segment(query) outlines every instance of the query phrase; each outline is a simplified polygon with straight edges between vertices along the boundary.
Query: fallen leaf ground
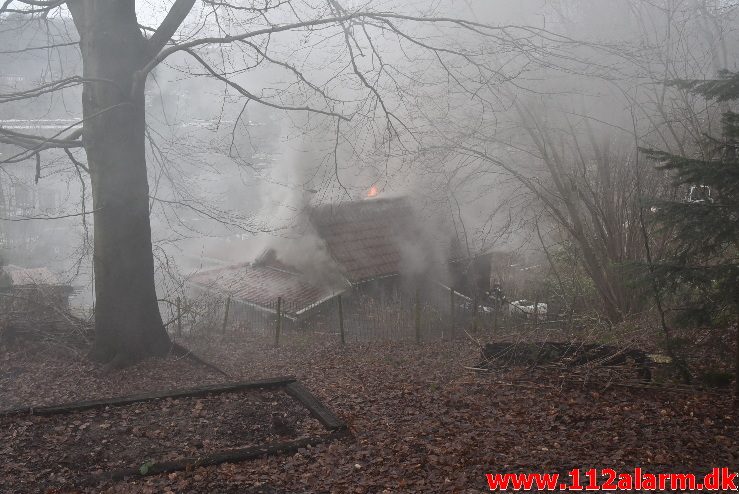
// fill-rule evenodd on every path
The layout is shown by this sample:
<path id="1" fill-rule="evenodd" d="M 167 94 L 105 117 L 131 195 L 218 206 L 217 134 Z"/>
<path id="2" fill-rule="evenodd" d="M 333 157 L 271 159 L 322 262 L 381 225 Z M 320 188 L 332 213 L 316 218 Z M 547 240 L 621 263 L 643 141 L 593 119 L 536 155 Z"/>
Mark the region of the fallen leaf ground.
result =
<path id="1" fill-rule="evenodd" d="M 181 397 L 50 416 L 19 416 L 0 417 L 0 456 L 9 460 L 0 463 L 0 477 L 7 479 L 5 486 L 17 491 L 44 491 L 63 486 L 70 490 L 81 481 L 89 484 L 97 476 L 126 469 L 147 468 L 148 462 L 196 458 L 234 448 L 256 447 L 283 441 L 317 436 L 325 431 L 318 421 L 311 417 L 307 409 L 281 390 L 247 390 L 201 397 Z"/>
<path id="2" fill-rule="evenodd" d="M 194 492 L 273 493 L 354 492 L 358 493 L 409 492 L 487 492 L 484 472 L 546 471 L 563 473 L 573 468 L 608 467 L 624 471 L 638 467 L 655 472 L 706 472 L 715 466 L 739 469 L 739 427 L 732 421 L 730 393 L 704 392 L 693 393 L 620 387 L 598 373 L 585 384 L 569 379 L 569 373 L 559 368 L 476 372 L 466 369 L 479 361 L 479 348 L 470 342 L 438 342 L 418 346 L 411 343 L 379 343 L 368 345 L 298 345 L 274 349 L 269 338 L 221 335 L 182 341 L 204 358 L 215 363 L 236 379 L 251 379 L 292 374 L 349 424 L 353 438 L 309 448 L 295 454 L 106 484 L 86 489 L 90 492 Z M 61 384 L 53 384 L 60 374 L 46 377 L 42 368 L 35 374 L 29 367 L 22 376 L 1 378 L 22 362 L 8 363 L 23 355 L 0 357 L 0 403 L 39 398 L 30 387 L 59 390 L 54 395 L 88 398 L 151 389 L 188 386 L 198 381 L 227 380 L 188 361 L 170 360 L 144 363 L 115 375 L 102 375 L 82 361 L 71 361 L 64 367 Z"/>

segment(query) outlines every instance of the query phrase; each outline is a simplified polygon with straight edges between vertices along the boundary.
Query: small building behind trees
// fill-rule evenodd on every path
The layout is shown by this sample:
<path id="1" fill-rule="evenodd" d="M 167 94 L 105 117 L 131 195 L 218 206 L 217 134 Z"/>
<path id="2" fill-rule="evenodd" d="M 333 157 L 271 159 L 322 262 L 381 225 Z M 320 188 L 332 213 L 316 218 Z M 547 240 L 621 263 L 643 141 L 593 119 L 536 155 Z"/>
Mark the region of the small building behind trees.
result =
<path id="1" fill-rule="evenodd" d="M 30 336 L 42 333 L 54 333 L 68 323 L 69 298 L 73 291 L 73 287 L 60 281 L 52 271 L 45 267 L 27 268 L 12 265 L 0 266 L 0 340 L 7 341 L 23 335 Z"/>
<path id="2" fill-rule="evenodd" d="M 278 298 L 286 327 L 333 331 L 336 327 L 339 296 L 346 325 L 349 331 L 370 327 L 377 330 L 404 326 L 413 327 L 415 303 L 424 304 L 427 326 L 451 310 L 451 299 L 462 309 L 471 307 L 475 294 L 470 291 L 488 289 L 490 275 L 489 258 L 482 256 L 466 261 L 452 255 L 451 238 L 442 227 L 422 219 L 405 197 L 373 199 L 308 207 L 304 215 L 305 220 L 294 236 L 276 243 L 253 262 L 199 272 L 189 279 L 191 287 L 198 292 L 221 300 L 228 299 L 231 319 L 253 326 L 266 325 L 275 319 Z M 428 313 L 432 309 L 439 313 L 432 316 Z"/>

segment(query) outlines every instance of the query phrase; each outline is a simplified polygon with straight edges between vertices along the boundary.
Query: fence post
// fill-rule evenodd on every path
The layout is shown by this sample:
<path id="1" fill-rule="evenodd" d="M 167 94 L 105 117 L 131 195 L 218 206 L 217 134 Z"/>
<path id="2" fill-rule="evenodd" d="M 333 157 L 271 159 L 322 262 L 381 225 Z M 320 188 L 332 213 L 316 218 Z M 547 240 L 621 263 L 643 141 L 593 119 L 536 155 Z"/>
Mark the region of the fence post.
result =
<path id="1" fill-rule="evenodd" d="M 282 298 L 278 296 L 277 303 L 277 316 L 275 332 L 275 341 L 274 343 L 275 347 L 279 347 L 279 342 L 281 330 Z"/>
<path id="2" fill-rule="evenodd" d="M 277 297 L 277 322 L 275 326 L 275 349 L 280 345 L 280 333 L 282 330 L 282 297 Z"/>
<path id="3" fill-rule="evenodd" d="M 414 315 L 415 337 L 416 343 L 421 343 L 421 320 L 420 297 L 420 291 L 417 287 L 415 293 Z"/>
<path id="4" fill-rule="evenodd" d="M 231 296 L 229 295 L 226 300 L 225 304 L 225 308 L 224 317 L 222 325 L 222 333 L 224 333 L 225 335 L 227 325 L 231 302 Z"/>
<path id="5" fill-rule="evenodd" d="M 342 298 L 340 293 L 337 298 L 338 304 L 339 327 L 340 335 L 340 339 L 341 345 L 345 345 L 345 337 L 344 326 L 343 309 Z"/>
<path id="6" fill-rule="evenodd" d="M 450 288 L 450 334 L 453 339 L 455 332 L 455 307 L 454 300 L 455 292 L 454 288 Z"/>
<path id="7" fill-rule="evenodd" d="M 492 333 L 495 334 L 497 333 L 499 312 L 502 311 L 502 305 L 503 304 L 496 300 L 493 303 L 494 314 L 493 319 L 493 324 Z"/>
<path id="8" fill-rule="evenodd" d="M 538 306 L 539 302 L 538 301 L 538 296 L 535 300 L 534 309 L 534 329 L 537 329 L 538 327 Z"/>
<path id="9" fill-rule="evenodd" d="M 473 331 L 477 333 L 478 325 L 477 317 L 478 313 L 478 306 L 477 291 L 475 291 L 473 298 Z"/>
<path id="10" fill-rule="evenodd" d="M 181 310 L 181 298 L 178 296 L 176 299 L 176 311 L 177 317 L 176 319 L 177 335 L 181 337 L 182 335 L 182 322 L 181 315 L 182 317 Z"/>
<path id="11" fill-rule="evenodd" d="M 576 295 L 573 295 L 572 303 L 571 304 L 569 314 L 569 324 L 568 322 L 569 329 L 571 332 L 574 328 L 574 314 L 576 299 Z"/>
<path id="12" fill-rule="evenodd" d="M 398 302 L 398 307 L 397 318 L 393 318 L 393 324 L 391 325 L 386 322 L 385 325 L 386 331 L 388 331 L 388 339 L 395 337 L 402 338 L 402 333 L 405 329 L 404 320 L 404 299 L 401 297 L 397 298 Z M 392 326 L 396 328 L 396 334 L 391 334 L 388 329 Z"/>

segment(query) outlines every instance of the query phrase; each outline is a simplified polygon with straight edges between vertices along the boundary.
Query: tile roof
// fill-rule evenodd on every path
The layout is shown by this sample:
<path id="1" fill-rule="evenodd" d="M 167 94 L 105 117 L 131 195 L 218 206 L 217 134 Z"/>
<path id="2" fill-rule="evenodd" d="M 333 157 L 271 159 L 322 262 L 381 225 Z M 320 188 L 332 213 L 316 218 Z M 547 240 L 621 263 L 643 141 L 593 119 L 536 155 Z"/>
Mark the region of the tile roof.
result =
<path id="1" fill-rule="evenodd" d="M 361 201 L 318 206 L 309 210 L 309 218 L 319 237 L 325 242 L 330 255 L 338 263 L 346 278 L 352 283 L 357 283 L 375 278 L 399 274 L 402 261 L 401 243 L 403 238 L 413 234 L 418 228 L 411 205 L 403 198 L 378 198 Z"/>
<path id="2" fill-rule="evenodd" d="M 317 206 L 309 209 L 308 215 L 311 225 L 346 279 L 353 284 L 400 273 L 402 260 L 402 241 L 413 237 L 417 242 L 422 233 L 409 203 L 403 198 L 378 198 L 369 200 Z M 285 310 L 295 316 L 340 293 L 334 289 L 317 286 L 309 282 L 304 274 L 278 260 L 273 250 L 268 250 L 253 264 L 243 264 L 201 272 L 191 277 L 190 281 L 203 288 L 229 294 L 233 297 L 269 309 L 274 309 L 277 296 L 283 297 Z"/>
<path id="3" fill-rule="evenodd" d="M 207 290 L 214 291 L 229 295 L 235 299 L 250 303 L 266 309 L 275 310 L 277 298 L 282 296 L 283 302 L 283 309 L 286 315 L 296 316 L 330 298 L 337 294 L 334 290 L 318 287 L 306 281 L 304 276 L 299 273 L 282 269 L 280 265 L 260 264 L 242 264 L 233 266 L 200 272 L 192 276 L 189 281 L 199 287 Z"/>

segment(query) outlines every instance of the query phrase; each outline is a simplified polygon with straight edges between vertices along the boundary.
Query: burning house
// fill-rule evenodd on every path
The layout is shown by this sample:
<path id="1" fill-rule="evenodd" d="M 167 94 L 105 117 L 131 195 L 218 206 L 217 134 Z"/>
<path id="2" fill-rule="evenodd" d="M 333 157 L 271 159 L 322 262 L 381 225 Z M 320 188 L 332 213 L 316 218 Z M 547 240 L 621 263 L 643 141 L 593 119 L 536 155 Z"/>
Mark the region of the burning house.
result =
<path id="1" fill-rule="evenodd" d="M 321 319 L 334 312 L 337 297 L 341 294 L 346 314 L 368 322 L 380 311 L 386 314 L 394 307 L 401 311 L 404 303 L 419 294 L 426 300 L 438 295 L 449 307 L 449 284 L 460 284 L 456 295 L 462 304 L 472 299 L 459 293 L 461 287 L 484 285 L 481 281 L 468 282 L 465 272 L 472 266 L 479 267 L 480 261 L 469 263 L 450 261 L 450 237 L 441 229 L 422 220 L 406 198 L 373 198 L 366 200 L 308 207 L 294 238 L 276 243 L 253 262 L 200 272 L 191 277 L 190 284 L 198 291 L 230 299 L 233 317 L 249 319 L 254 311 L 274 314 L 280 298 L 280 310 L 286 319 L 300 326 L 310 321 L 311 326 L 322 324 Z M 482 272 L 489 274 L 483 265 Z"/>

